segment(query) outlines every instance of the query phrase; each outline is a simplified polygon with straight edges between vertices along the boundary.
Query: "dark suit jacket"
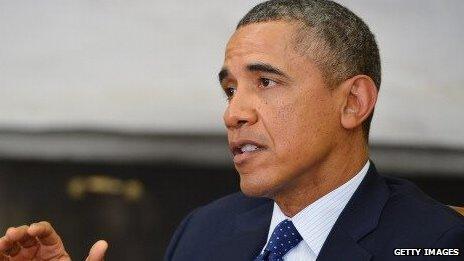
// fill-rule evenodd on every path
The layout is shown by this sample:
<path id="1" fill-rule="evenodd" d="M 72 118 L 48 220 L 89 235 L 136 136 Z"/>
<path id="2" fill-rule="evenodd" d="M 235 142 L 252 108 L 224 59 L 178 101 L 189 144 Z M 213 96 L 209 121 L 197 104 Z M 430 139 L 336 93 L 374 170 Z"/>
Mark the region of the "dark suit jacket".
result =
<path id="1" fill-rule="evenodd" d="M 370 168 L 364 179 L 340 215 L 322 247 L 317 260 L 324 261 L 353 260 L 357 261 L 370 260 L 445 260 L 464 260 L 464 218 L 450 208 L 435 201 L 427 196 L 411 183 L 402 179 L 380 176 L 372 163 Z M 210 260 L 232 261 L 253 260 L 260 252 L 266 243 L 273 207 L 273 200 L 247 197 L 241 193 L 235 193 L 195 210 L 183 220 L 174 235 L 167 249 L 165 260 L 179 261 Z M 438 257 L 422 256 L 393 256 L 394 248 L 448 248 L 459 249 L 459 256 Z"/>

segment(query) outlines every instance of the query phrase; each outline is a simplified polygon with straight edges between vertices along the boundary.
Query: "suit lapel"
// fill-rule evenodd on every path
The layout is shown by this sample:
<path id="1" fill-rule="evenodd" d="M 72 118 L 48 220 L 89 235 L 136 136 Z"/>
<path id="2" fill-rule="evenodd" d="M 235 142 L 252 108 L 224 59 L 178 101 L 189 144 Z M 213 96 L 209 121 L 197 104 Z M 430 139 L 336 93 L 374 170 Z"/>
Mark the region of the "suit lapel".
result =
<path id="1" fill-rule="evenodd" d="M 342 229 L 334 227 L 326 241 L 318 256 L 317 261 L 325 261 L 342 260 L 346 261 L 350 260 L 355 261 L 365 261 L 370 260 L 371 254 L 364 249 L 347 233 Z"/>
<path id="2" fill-rule="evenodd" d="M 358 241 L 367 234 L 376 228 L 383 208 L 389 196 L 389 190 L 383 178 L 377 174 L 376 168 L 371 161 L 371 165 L 366 176 L 340 215 L 324 244 L 317 259 L 318 261 L 331 260 L 369 260 L 372 255 L 359 245 Z"/>

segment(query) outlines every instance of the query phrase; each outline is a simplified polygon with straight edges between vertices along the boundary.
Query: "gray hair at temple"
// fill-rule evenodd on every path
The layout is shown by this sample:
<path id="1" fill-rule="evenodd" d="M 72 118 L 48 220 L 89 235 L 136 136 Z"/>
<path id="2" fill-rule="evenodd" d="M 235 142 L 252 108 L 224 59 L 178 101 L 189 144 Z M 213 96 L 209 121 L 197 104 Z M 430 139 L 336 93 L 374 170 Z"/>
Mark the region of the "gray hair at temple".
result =
<path id="1" fill-rule="evenodd" d="M 298 25 L 294 40 L 297 50 L 308 56 L 322 72 L 326 83 L 333 89 L 345 80 L 360 74 L 369 76 L 379 90 L 381 82 L 381 68 L 379 51 L 374 36 L 362 19 L 346 8 L 335 2 L 326 0 L 270 0 L 257 5 L 244 16 L 238 24 L 237 29 L 248 24 L 273 21 L 283 21 L 294 22 Z M 363 122 L 364 133 L 367 139 L 373 114 Z"/>

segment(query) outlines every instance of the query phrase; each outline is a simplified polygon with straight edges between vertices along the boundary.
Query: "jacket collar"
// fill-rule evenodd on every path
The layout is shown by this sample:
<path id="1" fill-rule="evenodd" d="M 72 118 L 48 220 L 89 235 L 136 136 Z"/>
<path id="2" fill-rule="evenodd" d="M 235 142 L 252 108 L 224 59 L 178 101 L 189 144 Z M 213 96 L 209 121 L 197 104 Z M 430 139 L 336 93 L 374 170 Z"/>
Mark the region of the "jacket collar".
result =
<path id="1" fill-rule="evenodd" d="M 371 254 L 361 247 L 358 243 L 364 236 L 376 228 L 378 224 L 382 210 L 389 197 L 389 189 L 383 178 L 378 174 L 374 165 L 371 160 L 371 165 L 366 176 L 340 215 L 323 246 L 317 260 L 370 260 Z"/>

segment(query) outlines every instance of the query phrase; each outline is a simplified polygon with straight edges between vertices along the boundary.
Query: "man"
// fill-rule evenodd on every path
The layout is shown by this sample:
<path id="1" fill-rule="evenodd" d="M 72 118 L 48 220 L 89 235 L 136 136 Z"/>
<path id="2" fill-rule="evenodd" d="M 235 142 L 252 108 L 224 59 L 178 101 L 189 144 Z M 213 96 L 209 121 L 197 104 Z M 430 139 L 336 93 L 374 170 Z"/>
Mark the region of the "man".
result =
<path id="1" fill-rule="evenodd" d="M 368 156 L 368 140 L 369 128 L 381 80 L 379 52 L 374 37 L 362 20 L 347 9 L 331 1 L 319 0 L 272 0 L 256 6 L 242 19 L 226 47 L 224 65 L 219 74 L 220 83 L 229 100 L 224 119 L 234 163 L 240 175 L 241 192 L 225 197 L 194 211 L 184 219 L 174 235 L 166 253 L 166 260 L 389 260 L 411 248 L 448 249 L 449 258 L 462 258 L 464 249 L 464 220 L 457 213 L 422 194 L 414 185 L 402 180 L 380 176 Z M 0 249 L 20 260 L 25 260 L 18 257 L 45 255 L 54 256 L 56 260 L 69 260 L 60 239 L 47 222 L 8 230 L 5 237 L 0 240 Z M 101 260 L 107 247 L 105 242 L 99 241 L 91 250 L 88 260 Z M 420 259 L 431 258 L 422 251 Z"/>

